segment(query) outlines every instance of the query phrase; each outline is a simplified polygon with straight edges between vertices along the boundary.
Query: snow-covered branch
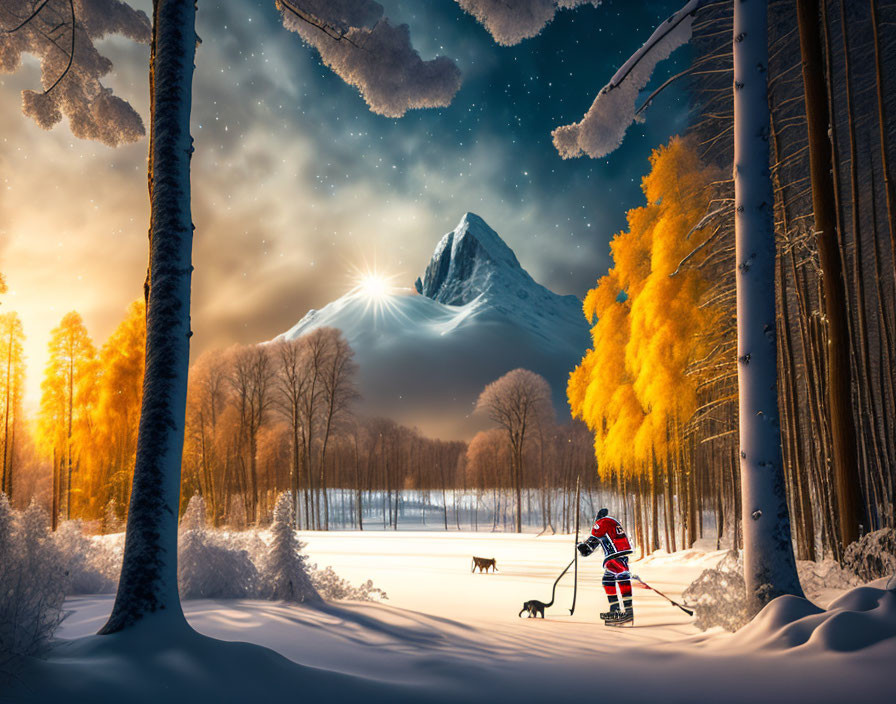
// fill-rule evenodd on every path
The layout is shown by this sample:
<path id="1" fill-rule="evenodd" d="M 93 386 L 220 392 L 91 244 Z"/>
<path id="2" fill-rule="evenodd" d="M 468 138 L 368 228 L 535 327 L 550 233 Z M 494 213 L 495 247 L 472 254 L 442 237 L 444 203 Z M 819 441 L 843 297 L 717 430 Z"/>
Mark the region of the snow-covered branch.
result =
<path id="1" fill-rule="evenodd" d="M 460 71 L 451 59 L 441 56 L 425 62 L 412 46 L 408 25 L 393 26 L 383 15 L 383 6 L 371 0 L 277 0 L 284 27 L 297 33 L 307 43 L 317 49 L 323 62 L 347 83 L 357 87 L 372 111 L 390 117 L 401 117 L 408 109 L 447 106 L 460 86 Z"/>
<path id="2" fill-rule="evenodd" d="M 642 119 L 636 107 L 637 96 L 648 83 L 656 65 L 667 58 L 677 49 L 690 41 L 695 13 L 707 4 L 707 0 L 690 0 L 685 6 L 671 16 L 657 28 L 645 44 L 621 67 L 606 86 L 602 89 L 581 121 L 577 123 L 556 128 L 552 133 L 555 146 L 563 159 L 576 157 L 586 154 L 594 158 L 600 158 L 612 152 L 620 145 L 629 125 Z"/>
<path id="3" fill-rule="evenodd" d="M 133 142 L 145 134 L 143 121 L 129 103 L 113 95 L 112 91 L 101 84 L 100 79 L 112 70 L 112 62 L 97 50 L 94 42 L 111 34 L 120 34 L 142 43 L 149 43 L 151 25 L 147 15 L 118 0 L 49 0 L 39 3 L 28 0 L 4 0 L 0 5 L 0 73 L 12 73 L 20 67 L 23 54 L 35 55 L 40 62 L 44 91 L 23 90 L 23 112 L 44 129 L 50 129 L 67 116 L 72 132 L 76 137 L 98 141 L 111 146 Z"/>
<path id="4" fill-rule="evenodd" d="M 498 44 L 505 46 L 515 45 L 523 40 L 538 35 L 560 9 L 570 9 L 587 4 L 598 6 L 602 0 L 457 0 L 462 9 L 475 17 L 489 32 Z"/>

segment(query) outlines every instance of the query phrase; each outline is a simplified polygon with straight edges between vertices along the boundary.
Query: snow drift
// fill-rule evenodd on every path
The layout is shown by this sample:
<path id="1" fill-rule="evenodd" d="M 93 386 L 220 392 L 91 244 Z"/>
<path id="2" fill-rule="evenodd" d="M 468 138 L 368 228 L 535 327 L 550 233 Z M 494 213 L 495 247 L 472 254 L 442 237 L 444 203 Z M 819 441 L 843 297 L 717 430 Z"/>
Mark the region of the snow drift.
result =
<path id="1" fill-rule="evenodd" d="M 820 654 L 852 652 L 868 649 L 886 642 L 892 650 L 896 644 L 896 590 L 886 588 L 887 579 L 883 579 L 850 590 L 823 609 L 804 598 L 789 596 L 779 597 L 766 606 L 755 618 L 732 637 L 727 647 L 748 650 L 777 651 L 791 649 Z"/>
<path id="2" fill-rule="evenodd" d="M 311 552 L 353 579 L 370 574 L 393 594 L 390 603 L 291 604 L 245 600 L 196 600 L 183 603 L 188 622 L 200 633 L 159 633 L 150 626 L 133 635 L 91 636 L 109 615 L 110 596 L 81 597 L 65 602 L 72 615 L 62 626 L 62 641 L 45 660 L 30 659 L 16 688 L 0 691 L 0 701 L 45 702 L 223 703 L 301 697 L 303 702 L 363 701 L 368 702 L 553 702 L 591 699 L 623 683 L 631 700 L 675 704 L 696 701 L 731 704 L 857 701 L 872 704 L 896 699 L 892 665 L 896 656 L 893 594 L 877 583 L 842 592 L 826 609 L 786 596 L 767 607 L 750 626 L 733 636 L 716 629 L 700 635 L 686 616 L 646 589 L 635 591 L 637 618 L 634 629 L 604 629 L 596 615 L 605 608 L 600 561 L 580 560 L 577 610 L 570 617 L 571 583 L 558 585 L 559 606 L 537 621 L 516 618 L 520 600 L 550 593 L 550 585 L 572 550 L 573 536 L 500 535 L 484 533 L 393 533 L 323 532 L 302 534 Z M 635 561 L 633 567 L 648 582 L 676 598 L 702 569 L 724 557 L 722 552 L 692 550 Z M 470 551 L 496 556 L 502 571 L 492 575 L 469 574 Z"/>

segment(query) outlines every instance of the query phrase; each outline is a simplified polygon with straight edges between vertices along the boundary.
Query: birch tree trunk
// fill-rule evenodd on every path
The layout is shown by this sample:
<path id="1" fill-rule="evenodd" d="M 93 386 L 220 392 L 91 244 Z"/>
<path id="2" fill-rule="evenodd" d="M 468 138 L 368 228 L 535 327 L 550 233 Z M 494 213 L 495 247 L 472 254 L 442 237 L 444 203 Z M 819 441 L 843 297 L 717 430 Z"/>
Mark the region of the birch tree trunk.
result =
<path id="1" fill-rule="evenodd" d="M 769 166 L 769 119 L 767 81 L 768 60 L 767 0 L 736 0 L 734 4 L 734 170 L 736 213 L 735 217 L 738 350 L 739 418 L 744 545 L 744 571 L 749 609 L 754 614 L 775 597 L 785 594 L 803 595 L 796 572 L 785 492 L 778 409 L 776 359 L 773 198 Z"/>
<path id="2" fill-rule="evenodd" d="M 150 72 L 151 118 L 149 181 L 151 208 L 149 273 L 146 287 L 147 303 L 146 362 L 135 469 L 129 510 L 122 571 L 112 615 L 99 633 L 110 634 L 130 628 L 152 616 L 172 628 L 188 628 L 181 610 L 177 587 L 177 532 L 181 459 L 183 446 L 189 352 L 192 225 L 190 202 L 190 161 L 193 148 L 190 133 L 191 87 L 197 38 L 195 31 L 195 0 L 155 0 Z"/>

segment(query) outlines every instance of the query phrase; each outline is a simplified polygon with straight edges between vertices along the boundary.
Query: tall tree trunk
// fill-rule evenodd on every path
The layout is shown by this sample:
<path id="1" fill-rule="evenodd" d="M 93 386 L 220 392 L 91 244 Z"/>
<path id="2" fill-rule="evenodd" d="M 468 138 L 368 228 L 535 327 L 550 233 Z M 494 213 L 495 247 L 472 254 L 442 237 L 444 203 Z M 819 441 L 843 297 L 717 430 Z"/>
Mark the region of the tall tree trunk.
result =
<path id="1" fill-rule="evenodd" d="M 363 530 L 362 487 L 360 457 L 359 449 L 357 445 L 357 435 L 354 439 L 355 457 L 356 494 L 356 506 L 358 526 L 358 530 Z"/>
<path id="2" fill-rule="evenodd" d="M 516 498 L 515 499 L 516 510 L 515 527 L 515 533 L 522 533 L 522 443 L 520 440 L 520 446 L 513 449 L 514 454 L 515 472 L 514 477 Z"/>
<path id="3" fill-rule="evenodd" d="M 8 479 L 8 450 L 10 405 L 11 387 L 11 374 L 13 351 L 13 341 L 14 325 L 10 321 L 10 332 L 7 351 L 6 385 L 5 398 L 4 425 L 3 454 L 2 481 L 0 484 L 0 492 L 6 493 L 8 498 L 11 492 L 8 485 L 11 485 L 11 475 Z"/>
<path id="4" fill-rule="evenodd" d="M 17 423 L 14 421 L 11 433 L 9 454 L 9 467 L 7 491 L 7 497 L 10 503 L 12 503 L 14 496 L 14 473 L 15 451 L 16 427 Z"/>
<path id="5" fill-rule="evenodd" d="M 856 288 L 857 334 L 860 358 L 860 366 L 863 371 L 860 393 L 864 396 L 866 408 L 871 415 L 868 421 L 875 454 L 875 463 L 879 473 L 884 474 L 888 458 L 882 439 L 887 433 L 881 425 L 885 416 L 883 409 L 884 399 L 881 399 L 881 405 L 876 404 L 871 389 L 871 361 L 869 347 L 869 333 L 867 323 L 867 307 L 864 284 L 863 265 L 863 246 L 860 213 L 860 196 L 858 180 L 858 168 L 857 145 L 853 101 L 850 47 L 844 0 L 840 0 L 839 4 L 845 79 L 845 92 L 850 161 L 849 171 L 850 175 L 851 219 L 855 248 L 853 258 L 853 280 Z"/>
<path id="6" fill-rule="evenodd" d="M 820 36 L 818 0 L 797 0 L 797 6 L 808 135 L 811 182 L 817 244 L 824 290 L 823 306 L 828 326 L 828 338 L 825 347 L 827 360 L 826 409 L 831 429 L 834 481 L 838 504 L 839 536 L 843 549 L 858 538 L 861 524 L 867 525 L 859 491 L 859 469 L 851 393 L 850 340 L 842 263 L 837 238 L 834 182 L 832 176 L 833 155 L 829 132 L 831 123 L 824 80 L 825 71 Z"/>
<path id="7" fill-rule="evenodd" d="M 743 545 L 742 504 L 742 494 L 738 482 L 739 476 L 738 471 L 738 463 L 736 459 L 736 452 L 729 452 L 727 464 L 732 493 L 732 501 L 734 508 L 732 524 L 733 534 L 732 545 L 734 549 L 741 549 Z"/>
<path id="8" fill-rule="evenodd" d="M 676 545 L 674 529 L 673 506 L 673 502 L 671 484 L 671 471 L 668 458 L 666 458 L 664 468 L 664 479 L 663 483 L 664 495 L 664 518 L 665 540 L 666 550 L 668 554 L 676 551 Z"/>
<path id="9" fill-rule="evenodd" d="M 736 256 L 740 457 L 743 501 L 744 571 L 749 609 L 753 614 L 781 594 L 802 595 L 793 554 L 784 483 L 777 394 L 774 267 L 775 257 L 772 184 L 769 174 L 769 118 L 767 84 L 768 57 L 767 0 L 741 0 L 734 3 L 734 156 Z"/>
<path id="10" fill-rule="evenodd" d="M 155 0 L 150 72 L 151 116 L 149 179 L 151 210 L 149 270 L 147 284 L 147 326 L 145 372 L 135 469 L 129 511 L 121 577 L 112 614 L 100 633 L 108 635 L 139 624 L 151 616 L 163 620 L 168 628 L 188 628 L 180 606 L 177 587 L 177 527 L 189 356 L 192 225 L 190 203 L 190 161 L 193 149 L 190 133 L 191 88 L 197 37 L 195 30 L 196 0 Z"/>
<path id="11" fill-rule="evenodd" d="M 879 132 L 881 158 L 886 200 L 887 218 L 894 269 L 896 273 L 896 195 L 890 173 L 887 146 L 887 120 L 883 81 L 883 71 L 877 12 L 877 0 L 869 0 L 871 15 L 871 23 L 873 35 Z"/>
<path id="12" fill-rule="evenodd" d="M 71 519 L 71 486 L 73 470 L 72 446 L 73 428 L 73 410 L 74 370 L 74 354 L 72 353 L 69 360 L 68 391 L 68 414 L 67 437 L 67 468 L 66 491 L 65 513 L 67 521 Z"/>
<path id="13" fill-rule="evenodd" d="M 250 500 L 249 502 L 250 514 L 247 518 L 251 525 L 257 525 L 258 519 L 258 510 L 259 498 L 257 468 L 257 441 L 258 429 L 253 419 L 249 432 L 249 460 Z"/>
<path id="14" fill-rule="evenodd" d="M 879 374 L 880 396 L 884 404 L 888 403 L 890 408 L 896 408 L 896 394 L 893 387 L 894 368 L 896 366 L 891 355 L 894 347 L 894 342 L 890 327 L 882 285 L 882 274 L 880 238 L 876 236 L 877 230 L 877 202 L 873 163 L 870 152 L 868 156 L 870 184 L 869 192 L 871 197 L 870 211 L 872 218 L 873 246 L 872 251 L 874 264 L 876 292 L 878 303 L 878 326 L 883 332 L 878 334 L 879 358 L 883 360 L 882 369 L 890 369 L 890 374 Z M 890 485 L 888 489 L 891 505 L 896 505 L 896 489 L 892 482 L 892 473 L 887 473 L 886 478 Z M 887 433 L 889 455 L 894 456 L 893 443 L 893 433 Z M 893 526 L 894 518 L 893 511 L 889 510 L 888 515 L 889 525 Z"/>
<path id="15" fill-rule="evenodd" d="M 51 529 L 55 532 L 58 525 L 58 519 L 60 508 L 60 473 L 58 449 L 54 444 L 53 453 L 52 500 L 52 506 Z"/>
<path id="16" fill-rule="evenodd" d="M 292 438 L 292 451 L 291 462 L 290 483 L 294 505 L 293 514 L 293 528 L 297 530 L 300 526 L 300 522 L 299 517 L 301 513 L 302 503 L 300 497 L 300 438 L 298 426 L 295 415 L 292 420 L 293 429 Z"/>
<path id="17" fill-rule="evenodd" d="M 657 496 L 658 492 L 657 481 L 657 462 L 654 449 L 652 449 L 650 482 L 651 502 L 650 506 L 651 520 L 651 539 L 648 554 L 660 549 L 658 529 L 658 516 L 659 510 Z"/>

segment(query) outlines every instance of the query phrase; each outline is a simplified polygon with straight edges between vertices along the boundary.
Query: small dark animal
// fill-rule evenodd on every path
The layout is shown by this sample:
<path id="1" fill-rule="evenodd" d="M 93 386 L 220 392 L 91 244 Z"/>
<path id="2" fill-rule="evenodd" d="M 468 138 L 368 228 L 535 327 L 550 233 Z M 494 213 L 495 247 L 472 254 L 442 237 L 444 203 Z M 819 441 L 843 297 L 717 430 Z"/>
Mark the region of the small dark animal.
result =
<path id="1" fill-rule="evenodd" d="M 544 610 L 553 605 L 555 597 L 557 584 L 566 573 L 576 560 L 574 559 L 566 567 L 557 578 L 553 584 L 551 601 L 546 603 L 536 599 L 525 601 L 517 617 L 521 617 L 524 612 L 528 612 L 527 618 L 536 618 L 540 615 L 544 620 Z"/>
<path id="2" fill-rule="evenodd" d="M 471 573 L 475 572 L 475 569 L 479 567 L 480 573 L 487 572 L 490 566 L 494 572 L 498 571 L 495 558 L 489 558 L 475 557 L 472 558 Z"/>
<path id="3" fill-rule="evenodd" d="M 528 612 L 527 618 L 536 618 L 540 615 L 543 620 L 544 616 L 544 609 L 553 605 L 553 595 L 550 603 L 545 603 L 535 599 L 524 602 L 523 607 L 517 617 L 521 617 L 524 612 Z"/>

